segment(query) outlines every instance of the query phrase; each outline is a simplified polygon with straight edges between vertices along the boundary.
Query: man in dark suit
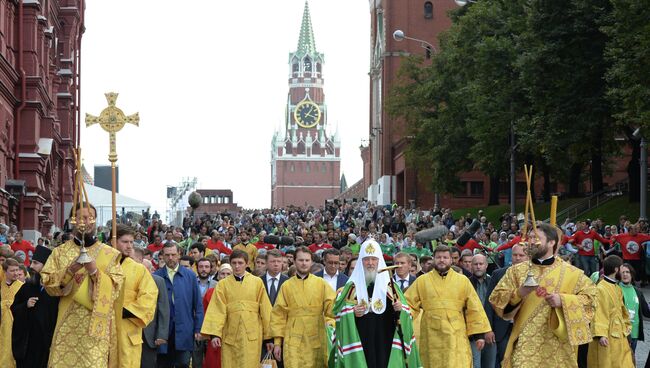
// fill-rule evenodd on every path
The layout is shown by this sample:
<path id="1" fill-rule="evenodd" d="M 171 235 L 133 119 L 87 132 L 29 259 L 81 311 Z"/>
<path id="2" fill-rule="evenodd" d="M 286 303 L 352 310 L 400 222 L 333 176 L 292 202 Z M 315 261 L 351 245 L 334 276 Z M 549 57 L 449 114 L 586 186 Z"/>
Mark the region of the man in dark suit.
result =
<path id="1" fill-rule="evenodd" d="M 283 265 L 283 258 L 281 253 L 278 249 L 268 250 L 266 254 L 267 258 L 267 270 L 261 277 L 270 300 L 272 306 L 274 304 L 281 286 L 289 278 L 281 272 Z"/>
<path id="2" fill-rule="evenodd" d="M 272 305 L 274 305 L 281 286 L 284 282 L 288 280 L 288 276 L 281 273 L 283 266 L 283 257 L 281 252 L 277 249 L 273 249 L 266 252 L 267 259 L 266 268 L 266 272 L 260 276 L 264 284 L 265 289 Z M 262 360 L 267 353 L 266 348 L 266 343 L 274 341 L 270 340 L 267 340 L 263 341 L 262 350 Z M 278 361 L 277 364 L 278 368 L 283 368 L 282 361 Z"/>
<path id="3" fill-rule="evenodd" d="M 411 258 L 407 253 L 399 252 L 393 256 L 393 261 L 395 266 L 399 266 L 395 270 L 393 277 L 394 281 L 400 288 L 402 292 L 406 292 L 409 286 L 415 282 L 416 278 L 415 276 L 411 275 L 410 271 L 411 265 Z"/>
<path id="4" fill-rule="evenodd" d="M 490 320 L 497 346 L 497 351 L 496 368 L 500 368 L 505 352 L 512 328 L 512 321 L 503 320 L 494 313 L 491 303 L 485 303 L 486 314 L 490 316 Z M 498 283 L 505 274 L 509 266 L 508 266 L 494 270 L 488 283 L 487 290 L 488 299 Z M 528 259 L 523 247 L 517 244 L 512 247 L 512 265 L 527 261 Z"/>
<path id="5" fill-rule="evenodd" d="M 157 365 L 157 347 L 167 342 L 169 331 L 169 306 L 166 288 L 164 279 L 157 275 L 152 275 L 158 289 L 157 306 L 153 321 L 143 329 L 143 338 L 144 342 L 142 346 L 141 368 L 155 368 Z M 150 272 L 154 269 L 151 261 L 144 259 L 143 264 Z"/>
<path id="6" fill-rule="evenodd" d="M 322 256 L 324 263 L 325 267 L 323 271 L 316 273 L 315 276 L 320 277 L 327 281 L 333 289 L 335 291 L 341 288 L 345 285 L 348 280 L 348 276 L 343 273 L 339 272 L 340 251 L 334 248 L 323 250 Z"/>

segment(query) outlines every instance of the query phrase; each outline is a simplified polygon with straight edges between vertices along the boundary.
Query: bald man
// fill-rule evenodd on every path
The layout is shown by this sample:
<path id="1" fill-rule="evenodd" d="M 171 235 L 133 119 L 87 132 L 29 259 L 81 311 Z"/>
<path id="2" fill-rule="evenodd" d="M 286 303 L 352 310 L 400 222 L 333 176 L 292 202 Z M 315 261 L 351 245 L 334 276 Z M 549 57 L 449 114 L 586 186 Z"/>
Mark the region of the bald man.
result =
<path id="1" fill-rule="evenodd" d="M 488 285 L 491 278 L 487 273 L 488 262 L 486 256 L 482 254 L 476 254 L 471 259 L 471 270 L 472 274 L 470 280 L 477 293 L 485 311 L 491 326 L 494 313 L 489 302 Z M 472 358 L 474 363 L 478 366 L 492 368 L 495 366 L 496 358 L 496 344 L 494 331 L 490 331 L 485 334 L 485 344 L 483 348 L 478 347 L 475 341 L 471 341 Z"/>

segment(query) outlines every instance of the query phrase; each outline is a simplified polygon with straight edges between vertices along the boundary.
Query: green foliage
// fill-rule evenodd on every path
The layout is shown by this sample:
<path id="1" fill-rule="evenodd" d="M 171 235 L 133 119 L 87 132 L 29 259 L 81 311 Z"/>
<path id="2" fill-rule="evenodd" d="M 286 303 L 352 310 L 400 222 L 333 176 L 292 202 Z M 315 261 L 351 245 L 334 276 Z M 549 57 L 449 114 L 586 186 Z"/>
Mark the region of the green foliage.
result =
<path id="1" fill-rule="evenodd" d="M 613 139 L 618 130 L 612 128 L 614 119 L 648 125 L 650 112 L 650 8 L 634 0 L 481 0 L 451 13 L 453 26 L 440 37 L 439 51 L 427 66 L 418 58 L 405 58 L 399 76 L 401 83 L 391 91 L 387 103 L 388 114 L 406 121 L 411 139 L 407 154 L 410 163 L 430 177 L 432 190 L 451 193 L 458 186 L 458 173 L 475 168 L 492 177 L 505 177 L 508 173 L 511 125 L 516 135 L 518 166 L 522 165 L 523 158 L 548 172 L 552 181 L 568 181 L 570 168 L 574 163 L 586 167 L 589 161 L 598 176 L 607 168 L 607 159 L 616 156 L 618 147 Z M 573 175 L 571 180 L 580 180 L 580 175 Z"/>
<path id="2" fill-rule="evenodd" d="M 615 107 L 615 117 L 621 125 L 637 127 L 643 126 L 647 135 L 650 119 L 650 8 L 647 1 L 631 0 L 610 0 L 613 8 L 608 24 L 603 27 L 604 32 L 610 37 L 605 55 L 611 64 L 606 76 L 610 86 L 608 95 Z"/>

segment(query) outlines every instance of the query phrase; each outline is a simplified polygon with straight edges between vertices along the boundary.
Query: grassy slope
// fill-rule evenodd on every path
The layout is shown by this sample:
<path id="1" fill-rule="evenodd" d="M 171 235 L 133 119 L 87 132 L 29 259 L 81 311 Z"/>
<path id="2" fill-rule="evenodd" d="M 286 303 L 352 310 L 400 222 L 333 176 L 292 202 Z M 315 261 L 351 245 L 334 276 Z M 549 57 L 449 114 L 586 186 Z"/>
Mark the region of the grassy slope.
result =
<path id="1" fill-rule="evenodd" d="M 488 206 L 469 208 L 463 208 L 452 211 L 454 218 L 457 219 L 469 212 L 474 218 L 479 210 L 482 209 L 489 222 L 493 222 L 496 226 L 500 216 L 510 211 L 510 204 L 503 204 L 505 205 Z M 544 220 L 550 216 L 550 202 L 548 203 L 536 203 L 534 206 L 536 218 L 539 220 Z M 560 211 L 582 199 L 567 199 L 558 201 L 558 211 Z M 524 204 L 522 199 L 522 204 L 518 203 L 516 207 L 517 213 L 524 211 Z"/>

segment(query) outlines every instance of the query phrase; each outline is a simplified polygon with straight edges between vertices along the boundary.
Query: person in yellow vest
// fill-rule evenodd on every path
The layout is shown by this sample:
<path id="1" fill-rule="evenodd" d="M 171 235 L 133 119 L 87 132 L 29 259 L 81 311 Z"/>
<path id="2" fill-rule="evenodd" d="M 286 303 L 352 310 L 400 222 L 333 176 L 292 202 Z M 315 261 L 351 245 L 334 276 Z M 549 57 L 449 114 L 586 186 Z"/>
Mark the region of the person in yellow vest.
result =
<path id="1" fill-rule="evenodd" d="M 82 218 L 87 227 L 84 235 L 75 227 L 73 238 L 55 248 L 41 271 L 42 283 L 49 295 L 61 297 L 56 325 L 50 352 L 48 368 L 85 368 L 108 367 L 111 342 L 116 341 L 116 334 L 114 309 L 124 278 L 120 264 L 120 252 L 108 245 L 99 242 L 95 236 L 96 231 L 95 224 L 90 222 L 91 215 L 94 219 L 97 213 L 92 205 L 83 204 L 77 207 L 77 224 Z M 93 261 L 83 264 L 77 263 L 82 244 Z"/>
<path id="2" fill-rule="evenodd" d="M 590 326 L 596 309 L 596 287 L 583 271 L 569 264 L 555 255 L 559 242 L 558 232 L 554 226 L 544 223 L 538 223 L 536 229 L 527 234 L 537 244 L 532 247 L 531 267 L 527 261 L 512 266 L 508 269 L 491 294 L 489 300 L 498 316 L 507 320 L 515 320 L 502 363 L 502 367 L 578 367 L 577 358 L 578 346 L 592 341 Z M 539 286 L 523 286 L 530 268 Z"/>
<path id="3" fill-rule="evenodd" d="M 258 250 L 256 246 L 249 242 L 249 233 L 245 230 L 240 233 L 238 239 L 240 243 L 233 247 L 233 250 L 239 249 L 247 253 L 248 257 L 247 266 L 250 273 L 255 269 L 255 260 L 258 254 Z"/>
<path id="4" fill-rule="evenodd" d="M 631 321 L 623 299 L 622 291 L 618 284 L 618 276 L 623 260 L 615 255 L 610 255 L 603 261 L 604 276 L 597 286 L 597 309 L 591 326 L 594 338 L 589 345 L 587 365 L 591 368 L 608 368 L 612 367 L 631 368 L 635 366 L 632 352 L 627 338 L 631 330 Z"/>
<path id="5" fill-rule="evenodd" d="M 233 274 L 218 282 L 207 308 L 201 331 L 202 335 L 210 336 L 212 348 L 221 347 L 221 360 L 224 367 L 253 368 L 259 368 L 262 345 L 262 341 L 270 338 L 269 329 L 271 306 L 262 279 L 247 272 L 246 268 L 249 261 L 247 252 L 241 250 L 234 250 L 230 256 L 230 264 L 233 270 Z M 272 351 L 272 343 L 268 343 L 266 347 L 268 351 Z"/>
<path id="6" fill-rule="evenodd" d="M 274 356 L 279 361 L 283 360 L 285 368 L 316 367 L 322 367 L 326 366 L 328 356 L 325 323 L 333 327 L 335 323 L 332 308 L 336 295 L 329 283 L 322 278 L 310 274 L 312 263 L 312 253 L 308 248 L 301 246 L 296 249 L 295 257 L 296 275 L 283 283 L 280 289 L 272 312 L 270 326 L 271 335 L 274 339 Z M 284 357 L 281 356 L 284 349 Z"/>
<path id="7" fill-rule="evenodd" d="M 139 368 L 141 363 L 142 343 L 142 331 L 153 319 L 157 303 L 158 289 L 151 275 L 143 265 L 132 259 L 135 230 L 128 226 L 120 224 L 117 227 L 117 237 L 116 248 L 121 252 L 122 256 L 120 263 L 125 277 L 123 286 L 116 304 L 115 313 L 117 324 L 117 366 L 121 368 Z"/>
<path id="8" fill-rule="evenodd" d="M 470 340 L 474 341 L 478 350 L 482 350 L 485 343 L 484 334 L 491 331 L 489 321 L 481 302 L 473 286 L 467 277 L 451 270 L 452 261 L 450 248 L 444 245 L 438 245 L 434 251 L 434 269 L 427 273 L 417 278 L 404 294 L 415 318 L 422 312 L 419 341 L 420 355 L 424 367 L 472 367 L 472 353 L 470 345 Z"/>
<path id="9" fill-rule="evenodd" d="M 10 308 L 14 300 L 16 294 L 23 284 L 18 278 L 20 267 L 20 263 L 16 260 L 12 258 L 7 258 L 2 265 L 5 277 L 0 286 L 0 367 L 7 368 L 15 368 L 16 366 L 12 351 L 12 336 L 13 316 Z"/>

